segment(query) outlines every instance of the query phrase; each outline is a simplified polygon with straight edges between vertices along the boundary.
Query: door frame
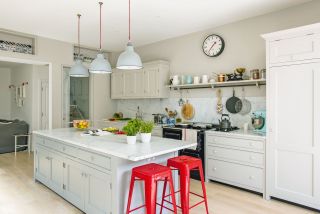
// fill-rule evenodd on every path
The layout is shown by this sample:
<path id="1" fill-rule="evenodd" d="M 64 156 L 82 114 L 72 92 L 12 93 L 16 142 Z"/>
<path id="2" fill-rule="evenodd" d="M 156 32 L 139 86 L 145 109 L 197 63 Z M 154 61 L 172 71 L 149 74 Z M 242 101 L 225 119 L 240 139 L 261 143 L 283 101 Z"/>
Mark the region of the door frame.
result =
<path id="1" fill-rule="evenodd" d="M 93 79 L 94 74 L 90 74 L 89 77 L 89 120 L 92 121 L 94 117 L 93 118 L 94 114 L 93 110 L 94 108 L 94 87 L 93 89 L 94 81 L 94 77 Z M 74 65 L 62 64 L 61 67 L 62 74 L 61 77 L 62 88 L 61 93 L 61 100 L 65 99 L 64 98 L 64 89 L 65 91 L 64 82 L 64 68 L 70 68 Z M 61 127 L 64 127 L 65 123 L 64 125 L 63 115 L 64 117 L 64 111 L 65 105 L 64 107 L 64 102 L 61 102 L 61 111 L 62 109 L 61 116 L 62 116 L 61 121 Z"/>
<path id="2" fill-rule="evenodd" d="M 53 89 L 52 91 L 53 85 L 53 74 L 52 63 L 50 62 L 38 60 L 29 59 L 25 59 L 12 57 L 0 56 L 0 61 L 4 61 L 18 63 L 33 65 L 48 65 L 49 72 L 49 76 L 48 83 L 49 83 L 48 90 L 49 88 L 48 97 L 48 129 L 52 129 L 53 121 L 53 105 L 52 107 L 53 101 Z"/>

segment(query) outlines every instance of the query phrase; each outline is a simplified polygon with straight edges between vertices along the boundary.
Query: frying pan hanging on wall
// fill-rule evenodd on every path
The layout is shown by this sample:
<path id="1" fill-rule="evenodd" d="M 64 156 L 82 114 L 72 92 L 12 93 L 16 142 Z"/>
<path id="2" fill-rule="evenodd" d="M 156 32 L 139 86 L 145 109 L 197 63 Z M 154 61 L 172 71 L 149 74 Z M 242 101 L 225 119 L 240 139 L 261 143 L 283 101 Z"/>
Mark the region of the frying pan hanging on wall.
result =
<path id="1" fill-rule="evenodd" d="M 241 99 L 239 99 L 239 98 L 235 96 L 235 91 L 233 88 L 233 96 L 229 98 L 226 102 L 226 108 L 228 111 L 229 112 L 235 114 L 240 112 L 241 110 L 241 108 L 237 107 L 239 108 L 236 108 L 236 104 L 238 101 L 238 106 L 241 101 Z"/>

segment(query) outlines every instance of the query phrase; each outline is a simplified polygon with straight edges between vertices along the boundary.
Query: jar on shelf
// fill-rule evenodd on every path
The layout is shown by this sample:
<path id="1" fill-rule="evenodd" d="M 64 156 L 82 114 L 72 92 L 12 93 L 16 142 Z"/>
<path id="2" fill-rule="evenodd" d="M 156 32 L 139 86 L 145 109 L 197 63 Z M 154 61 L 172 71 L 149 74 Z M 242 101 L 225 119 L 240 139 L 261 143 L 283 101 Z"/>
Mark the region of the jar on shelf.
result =
<path id="1" fill-rule="evenodd" d="M 250 78 L 251 80 L 255 80 L 260 79 L 260 74 L 259 69 L 254 69 L 250 71 Z"/>
<path id="2" fill-rule="evenodd" d="M 266 79 L 266 69 L 261 69 L 260 72 L 260 78 L 262 79 Z"/>

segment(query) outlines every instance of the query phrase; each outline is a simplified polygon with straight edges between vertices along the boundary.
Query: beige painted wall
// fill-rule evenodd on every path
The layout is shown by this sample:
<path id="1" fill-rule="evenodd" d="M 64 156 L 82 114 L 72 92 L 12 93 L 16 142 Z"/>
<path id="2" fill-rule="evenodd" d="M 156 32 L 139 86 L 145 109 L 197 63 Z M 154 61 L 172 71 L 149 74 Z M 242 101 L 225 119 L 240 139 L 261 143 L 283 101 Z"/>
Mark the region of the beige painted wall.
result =
<path id="1" fill-rule="evenodd" d="M 244 67 L 248 70 L 255 68 L 265 68 L 265 46 L 264 41 L 260 36 L 261 34 L 313 23 L 320 21 L 320 1 L 316 0 L 309 3 L 286 9 L 282 11 L 272 13 L 256 17 L 215 28 L 163 41 L 137 48 L 136 49 L 144 62 L 158 59 L 162 59 L 170 61 L 170 69 L 173 74 L 187 74 L 198 75 L 225 72 L 223 73 L 233 72 L 234 68 L 239 67 Z M 202 51 L 202 44 L 206 36 L 212 34 L 219 34 L 224 38 L 226 45 L 224 52 L 218 58 L 211 58 L 206 56 Z M 206 97 L 215 96 L 211 89 L 204 90 L 192 90 L 190 93 L 184 92 L 183 96 L 188 97 Z M 248 87 L 246 91 L 248 96 L 265 96 L 265 86 L 259 90 L 255 87 Z M 112 62 L 115 66 L 119 53 L 112 54 Z M 225 96 L 231 95 L 231 89 L 222 89 Z M 171 93 L 171 97 L 176 97 L 181 96 L 177 93 Z M 241 89 L 237 89 L 238 96 Z"/>
<path id="2" fill-rule="evenodd" d="M 0 119 L 11 119 L 11 93 L 9 87 L 9 86 L 11 83 L 11 70 L 8 68 L 0 68 Z"/>
<path id="3" fill-rule="evenodd" d="M 61 96 L 62 92 L 61 90 L 62 86 L 61 81 L 62 65 L 71 65 L 73 62 L 73 45 L 69 43 L 59 41 L 41 37 L 37 37 L 37 55 L 30 55 L 15 53 L 10 52 L 0 51 L 0 57 L 7 57 L 14 58 L 31 60 L 47 62 L 52 63 L 53 73 L 53 128 L 61 127 L 62 122 L 62 111 Z"/>

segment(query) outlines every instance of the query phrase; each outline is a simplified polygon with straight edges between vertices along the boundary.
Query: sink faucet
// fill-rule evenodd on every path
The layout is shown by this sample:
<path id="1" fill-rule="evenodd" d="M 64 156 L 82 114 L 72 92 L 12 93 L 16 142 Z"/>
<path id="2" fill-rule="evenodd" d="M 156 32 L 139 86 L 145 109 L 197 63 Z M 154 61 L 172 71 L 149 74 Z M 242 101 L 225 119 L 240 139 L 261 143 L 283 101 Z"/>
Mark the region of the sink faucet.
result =
<path id="1" fill-rule="evenodd" d="M 140 108 L 138 105 L 136 115 L 136 119 L 141 119 L 142 121 L 143 115 L 143 114 L 140 110 Z"/>

